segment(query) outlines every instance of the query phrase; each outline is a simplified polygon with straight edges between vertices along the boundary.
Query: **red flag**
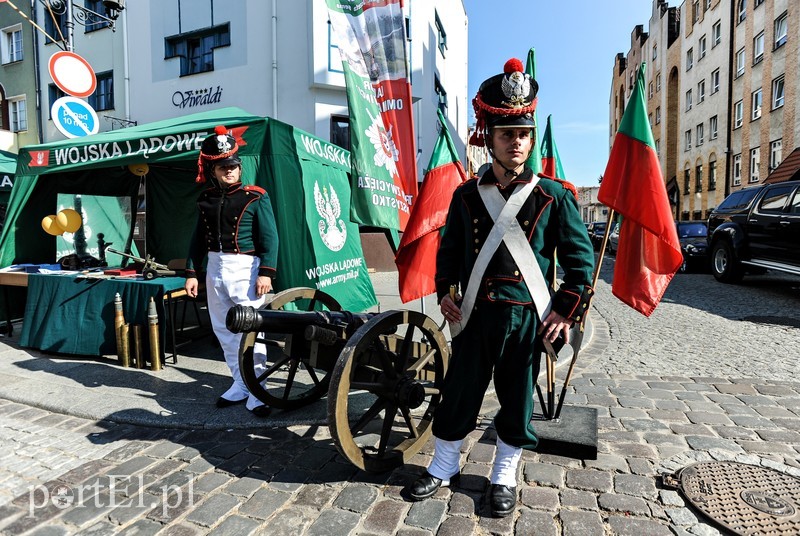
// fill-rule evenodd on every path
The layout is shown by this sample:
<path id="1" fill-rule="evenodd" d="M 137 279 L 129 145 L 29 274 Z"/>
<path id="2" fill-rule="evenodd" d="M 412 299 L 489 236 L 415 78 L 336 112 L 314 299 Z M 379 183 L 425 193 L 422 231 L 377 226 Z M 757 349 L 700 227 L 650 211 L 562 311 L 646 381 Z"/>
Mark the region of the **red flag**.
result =
<path id="1" fill-rule="evenodd" d="M 611 293 L 646 316 L 650 316 L 660 301 L 670 281 L 682 263 L 682 254 L 646 111 L 645 100 L 645 63 L 640 66 L 635 89 L 626 108 L 614 142 L 598 195 L 599 201 L 623 215 Z"/>
<path id="2" fill-rule="evenodd" d="M 442 126 L 423 182 L 417 199 L 413 207 L 395 259 L 398 268 L 400 297 L 403 303 L 418 299 L 435 292 L 435 281 L 436 255 L 440 241 L 440 229 L 444 226 L 453 193 L 460 184 L 467 180 L 466 173 L 457 155 L 454 144 L 449 134 L 444 116 L 439 112 L 439 120 Z"/>

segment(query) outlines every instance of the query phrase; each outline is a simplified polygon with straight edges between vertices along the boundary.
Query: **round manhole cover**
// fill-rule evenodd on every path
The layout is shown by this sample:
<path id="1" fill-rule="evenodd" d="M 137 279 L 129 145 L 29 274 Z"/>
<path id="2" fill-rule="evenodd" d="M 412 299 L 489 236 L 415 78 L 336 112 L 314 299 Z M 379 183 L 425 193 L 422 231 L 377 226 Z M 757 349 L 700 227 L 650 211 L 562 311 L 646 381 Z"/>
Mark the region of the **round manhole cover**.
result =
<path id="1" fill-rule="evenodd" d="M 685 467 L 675 475 L 681 491 L 692 504 L 711 519 L 728 529 L 742 535 L 770 534 L 779 535 L 800 535 L 800 480 L 784 473 L 771 469 L 735 462 L 700 462 Z"/>

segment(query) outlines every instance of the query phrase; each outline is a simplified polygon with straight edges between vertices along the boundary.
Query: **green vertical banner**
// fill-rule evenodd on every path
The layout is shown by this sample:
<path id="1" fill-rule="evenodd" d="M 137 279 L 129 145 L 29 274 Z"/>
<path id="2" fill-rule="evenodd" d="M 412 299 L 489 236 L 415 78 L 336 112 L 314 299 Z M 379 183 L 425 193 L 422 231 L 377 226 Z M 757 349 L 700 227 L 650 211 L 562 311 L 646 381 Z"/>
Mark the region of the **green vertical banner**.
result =
<path id="1" fill-rule="evenodd" d="M 404 230 L 410 213 L 410 205 L 417 193 L 416 156 L 410 86 L 408 80 L 405 46 L 405 21 L 400 0 L 326 0 L 332 33 L 341 55 L 348 99 L 352 166 L 352 219 L 359 223 L 381 227 Z"/>
<path id="2" fill-rule="evenodd" d="M 270 168 L 265 186 L 272 200 L 279 234 L 279 249 L 276 285 L 277 291 L 295 287 L 310 287 L 323 291 L 337 300 L 344 310 L 363 311 L 378 304 L 363 256 L 358 225 L 350 220 L 350 184 L 347 173 L 350 169 L 350 154 L 343 149 L 276 120 L 270 120 L 267 153 Z"/>
<path id="3" fill-rule="evenodd" d="M 533 113 L 534 120 L 533 147 L 530 156 L 525 164 L 532 169 L 534 173 L 538 173 L 542 172 L 542 156 L 539 141 L 539 127 L 537 111 Z M 525 68 L 525 73 L 528 74 L 535 80 L 536 69 L 535 52 L 535 48 L 530 48 L 527 56 Z"/>

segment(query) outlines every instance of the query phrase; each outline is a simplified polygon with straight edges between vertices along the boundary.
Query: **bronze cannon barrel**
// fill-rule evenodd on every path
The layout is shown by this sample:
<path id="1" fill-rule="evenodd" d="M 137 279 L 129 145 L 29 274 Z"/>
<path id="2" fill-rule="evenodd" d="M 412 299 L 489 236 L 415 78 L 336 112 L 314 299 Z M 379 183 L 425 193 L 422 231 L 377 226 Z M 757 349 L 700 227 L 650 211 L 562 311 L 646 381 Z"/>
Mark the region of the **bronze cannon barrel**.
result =
<path id="1" fill-rule="evenodd" d="M 367 322 L 376 313 L 354 313 L 346 311 L 296 311 L 257 309 L 251 306 L 237 305 L 229 309 L 226 319 L 226 326 L 232 333 L 259 332 L 279 332 L 302 331 L 309 325 L 328 326 L 345 326 L 348 332 L 359 327 Z"/>

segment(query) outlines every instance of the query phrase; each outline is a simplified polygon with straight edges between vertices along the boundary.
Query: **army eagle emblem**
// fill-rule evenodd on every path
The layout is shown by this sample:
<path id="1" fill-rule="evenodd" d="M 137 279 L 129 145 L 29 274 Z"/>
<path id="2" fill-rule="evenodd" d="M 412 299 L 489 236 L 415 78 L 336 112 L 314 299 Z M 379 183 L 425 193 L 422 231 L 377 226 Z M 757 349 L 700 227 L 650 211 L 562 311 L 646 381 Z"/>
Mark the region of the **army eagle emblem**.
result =
<path id="1" fill-rule="evenodd" d="M 501 88 L 504 95 L 509 101 L 503 101 L 503 104 L 512 108 L 521 108 L 528 104 L 525 100 L 530 91 L 530 78 L 521 72 L 516 71 L 502 78 Z"/>
<path id="2" fill-rule="evenodd" d="M 341 207 L 338 196 L 332 186 L 329 186 L 330 190 L 330 195 L 326 186 L 320 191 L 319 184 L 315 180 L 314 189 L 314 198 L 316 209 L 322 219 L 318 223 L 318 228 L 322 241 L 330 250 L 335 252 L 341 250 L 346 241 L 347 232 L 344 221 L 340 218 L 341 212 Z"/>

